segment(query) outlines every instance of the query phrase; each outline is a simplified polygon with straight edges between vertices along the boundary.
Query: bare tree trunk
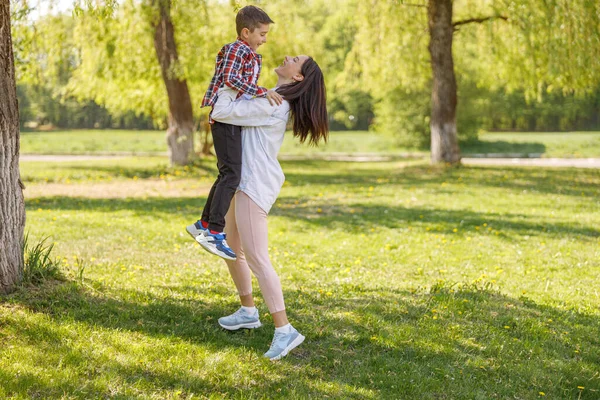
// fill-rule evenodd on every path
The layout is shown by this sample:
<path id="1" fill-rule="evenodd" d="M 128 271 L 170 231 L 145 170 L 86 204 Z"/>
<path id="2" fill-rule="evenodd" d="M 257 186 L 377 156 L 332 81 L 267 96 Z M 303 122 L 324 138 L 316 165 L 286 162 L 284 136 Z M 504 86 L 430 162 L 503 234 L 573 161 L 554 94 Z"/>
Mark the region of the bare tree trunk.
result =
<path id="1" fill-rule="evenodd" d="M 23 268 L 23 256 L 22 249 L 25 220 L 25 213 L 24 202 L 19 170 L 19 118 L 11 35 L 10 18 L 10 0 L 0 0 L 0 295 L 12 291 L 22 278 Z"/>
<path id="2" fill-rule="evenodd" d="M 201 148 L 200 155 L 205 156 L 211 155 L 211 151 L 213 144 L 211 130 L 208 116 L 202 118 L 199 124 L 200 128 L 199 130 L 201 137 Z"/>
<path id="3" fill-rule="evenodd" d="M 171 4 L 170 0 L 152 0 L 153 4 L 158 7 L 159 17 L 154 24 L 154 43 L 158 60 L 160 65 L 167 92 L 169 104 L 169 126 L 167 132 L 167 142 L 169 147 L 171 164 L 185 165 L 190 163 L 194 156 L 193 133 L 194 126 L 191 100 L 186 80 L 180 78 L 177 71 L 179 67 L 177 49 L 174 34 L 174 28 L 170 16 L 170 10 Z"/>
<path id="4" fill-rule="evenodd" d="M 452 0 L 429 0 L 428 7 L 428 19 L 430 38 L 429 48 L 433 77 L 432 100 L 432 109 L 430 126 L 431 130 L 431 163 L 449 163 L 454 164 L 460 162 L 460 151 L 458 143 L 456 124 L 457 91 L 452 52 L 453 29 L 452 19 L 453 9 Z"/>

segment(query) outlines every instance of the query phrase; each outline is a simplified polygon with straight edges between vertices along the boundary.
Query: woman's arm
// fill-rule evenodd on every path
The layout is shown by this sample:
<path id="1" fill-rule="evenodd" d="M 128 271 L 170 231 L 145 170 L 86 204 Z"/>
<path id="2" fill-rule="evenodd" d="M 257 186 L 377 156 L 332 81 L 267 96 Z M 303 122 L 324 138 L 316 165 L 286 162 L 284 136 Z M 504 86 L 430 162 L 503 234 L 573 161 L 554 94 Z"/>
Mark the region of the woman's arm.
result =
<path id="1" fill-rule="evenodd" d="M 221 90 L 218 95 L 218 99 L 213 108 L 211 116 L 213 120 L 238 126 L 264 126 L 276 124 L 277 120 L 270 118 L 276 110 L 277 106 L 271 106 L 269 102 L 266 98 L 255 98 L 248 100 L 241 98 L 236 100 L 237 92 L 230 90 Z"/>

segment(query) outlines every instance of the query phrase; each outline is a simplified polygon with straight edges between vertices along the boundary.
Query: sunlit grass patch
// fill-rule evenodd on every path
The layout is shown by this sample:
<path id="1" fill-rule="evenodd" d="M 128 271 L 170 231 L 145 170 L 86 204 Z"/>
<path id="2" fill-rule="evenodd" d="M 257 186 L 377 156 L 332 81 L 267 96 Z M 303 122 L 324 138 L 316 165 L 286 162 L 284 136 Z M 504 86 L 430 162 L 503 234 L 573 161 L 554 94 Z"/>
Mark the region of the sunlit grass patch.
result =
<path id="1" fill-rule="evenodd" d="M 70 179 L 80 171 L 110 170 L 114 180 L 103 182 L 107 196 L 86 195 L 87 182 L 51 184 L 78 187 L 76 194 L 43 192 L 51 186 L 42 179 L 26 181 L 27 222 L 36 239 L 49 235 L 67 280 L 8 296 L 0 308 L 0 340 L 8 344 L 0 352 L 0 397 L 143 398 L 427 398 L 538 398 L 541 391 L 548 398 L 596 399 L 600 394 L 599 365 L 600 300 L 597 290 L 600 273 L 599 171 L 592 170 L 464 167 L 452 169 L 431 168 L 422 161 L 374 163 L 282 162 L 287 181 L 269 217 L 270 256 L 283 284 L 290 320 L 308 339 L 280 363 L 271 363 L 261 357 L 270 344 L 274 327 L 256 285 L 256 297 L 264 327 L 234 334 L 219 329 L 215 320 L 237 308 L 238 300 L 224 262 L 203 252 L 183 229 L 199 215 L 207 192 L 194 193 L 185 186 L 214 176 L 213 166 L 197 167 L 180 176 L 169 174 L 169 193 L 159 177 L 167 167 L 158 159 L 122 160 L 111 166 L 96 161 L 60 166 L 60 176 Z M 23 176 L 44 175 L 32 163 L 23 164 Z M 130 174 L 145 171 L 135 181 Z"/>

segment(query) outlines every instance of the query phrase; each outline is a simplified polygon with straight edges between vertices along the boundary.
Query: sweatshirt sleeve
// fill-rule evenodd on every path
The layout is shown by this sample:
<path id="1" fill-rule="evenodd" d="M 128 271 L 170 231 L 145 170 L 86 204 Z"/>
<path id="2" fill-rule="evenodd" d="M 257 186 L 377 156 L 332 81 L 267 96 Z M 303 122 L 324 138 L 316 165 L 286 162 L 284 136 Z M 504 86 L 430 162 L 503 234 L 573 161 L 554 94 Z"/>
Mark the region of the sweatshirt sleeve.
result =
<path id="1" fill-rule="evenodd" d="M 264 98 L 244 99 L 243 97 L 236 100 L 236 92 L 229 90 L 223 90 L 219 92 L 217 101 L 213 108 L 211 116 L 213 120 L 238 126 L 268 126 L 277 123 L 277 119 L 271 118 L 278 106 L 271 106 L 268 100 Z"/>

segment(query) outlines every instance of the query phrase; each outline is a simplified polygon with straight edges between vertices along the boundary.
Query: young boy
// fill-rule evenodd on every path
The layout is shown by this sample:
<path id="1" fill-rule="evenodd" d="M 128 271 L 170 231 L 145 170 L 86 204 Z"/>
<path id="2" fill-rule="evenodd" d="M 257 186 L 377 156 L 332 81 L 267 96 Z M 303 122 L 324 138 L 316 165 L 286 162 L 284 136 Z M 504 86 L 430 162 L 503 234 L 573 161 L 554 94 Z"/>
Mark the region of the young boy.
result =
<path id="1" fill-rule="evenodd" d="M 237 39 L 234 43 L 226 44 L 217 55 L 215 72 L 202 102 L 202 107 L 212 106 L 216 103 L 219 90 L 226 86 L 238 91 L 238 97 L 244 95 L 260 97 L 267 97 L 271 104 L 281 104 L 282 98 L 276 91 L 257 86 L 262 62 L 261 56 L 255 52 L 261 44 L 265 43 L 270 24 L 274 23 L 262 9 L 254 6 L 246 6 L 237 13 L 236 22 Z M 209 117 L 219 173 L 217 178 L 211 189 L 200 220 L 186 227 L 187 232 L 208 251 L 229 260 L 236 260 L 236 255 L 228 245 L 224 234 L 225 216 L 239 184 L 241 175 L 242 153 L 241 127 L 214 121 Z"/>

